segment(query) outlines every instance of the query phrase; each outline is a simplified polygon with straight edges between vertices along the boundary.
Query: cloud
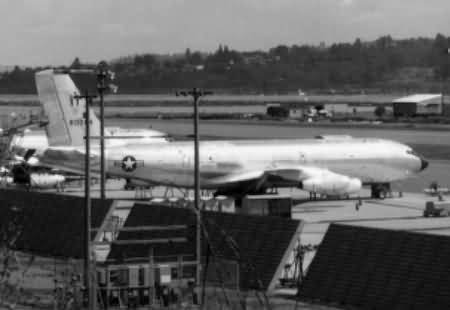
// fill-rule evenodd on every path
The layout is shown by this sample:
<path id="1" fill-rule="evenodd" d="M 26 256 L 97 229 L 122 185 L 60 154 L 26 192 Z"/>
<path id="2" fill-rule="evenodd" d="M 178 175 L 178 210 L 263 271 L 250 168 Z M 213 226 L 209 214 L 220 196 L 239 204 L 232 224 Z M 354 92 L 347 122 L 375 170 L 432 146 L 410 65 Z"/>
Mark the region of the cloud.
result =
<path id="1" fill-rule="evenodd" d="M 341 7 L 342 6 L 349 6 L 353 4 L 354 2 L 354 0 L 340 0 Z"/>

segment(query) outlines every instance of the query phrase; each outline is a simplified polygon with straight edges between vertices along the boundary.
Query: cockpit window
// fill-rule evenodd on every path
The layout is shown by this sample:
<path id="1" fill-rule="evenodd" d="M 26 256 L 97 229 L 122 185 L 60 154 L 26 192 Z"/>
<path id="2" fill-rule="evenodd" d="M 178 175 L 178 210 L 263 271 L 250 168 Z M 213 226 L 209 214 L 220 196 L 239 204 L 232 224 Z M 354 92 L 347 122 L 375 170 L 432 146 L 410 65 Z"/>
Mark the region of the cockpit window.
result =
<path id="1" fill-rule="evenodd" d="M 410 149 L 406 151 L 406 153 L 414 156 L 420 157 L 420 155 L 413 150 L 411 149 Z"/>

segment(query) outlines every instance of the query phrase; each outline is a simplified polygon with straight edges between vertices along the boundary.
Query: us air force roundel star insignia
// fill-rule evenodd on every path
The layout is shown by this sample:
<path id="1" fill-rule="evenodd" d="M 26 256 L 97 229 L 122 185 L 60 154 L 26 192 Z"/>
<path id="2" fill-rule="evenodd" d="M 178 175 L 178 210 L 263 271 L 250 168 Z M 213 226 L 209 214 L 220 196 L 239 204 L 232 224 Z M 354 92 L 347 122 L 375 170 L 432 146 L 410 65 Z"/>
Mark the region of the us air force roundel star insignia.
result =
<path id="1" fill-rule="evenodd" d="M 136 160 L 134 156 L 128 155 L 121 160 L 123 161 L 116 161 L 115 164 L 114 162 L 115 166 L 121 166 L 122 169 L 126 172 L 131 172 L 135 170 L 139 166 L 143 166 L 143 161 L 140 161 Z"/>
<path id="2" fill-rule="evenodd" d="M 127 156 L 123 158 L 122 163 L 122 169 L 127 172 L 130 172 L 135 170 L 137 166 L 137 164 L 136 159 L 132 156 Z"/>

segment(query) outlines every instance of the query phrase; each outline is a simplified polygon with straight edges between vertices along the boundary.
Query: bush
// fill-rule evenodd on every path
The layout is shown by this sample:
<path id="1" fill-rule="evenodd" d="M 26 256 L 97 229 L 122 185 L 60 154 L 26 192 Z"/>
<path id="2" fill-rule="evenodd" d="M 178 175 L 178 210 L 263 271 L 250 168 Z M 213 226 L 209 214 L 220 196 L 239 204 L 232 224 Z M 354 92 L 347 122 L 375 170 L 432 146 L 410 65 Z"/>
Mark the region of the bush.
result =
<path id="1" fill-rule="evenodd" d="M 386 112 L 386 108 L 385 107 L 380 105 L 375 108 L 374 113 L 378 118 L 380 118 L 384 116 Z"/>

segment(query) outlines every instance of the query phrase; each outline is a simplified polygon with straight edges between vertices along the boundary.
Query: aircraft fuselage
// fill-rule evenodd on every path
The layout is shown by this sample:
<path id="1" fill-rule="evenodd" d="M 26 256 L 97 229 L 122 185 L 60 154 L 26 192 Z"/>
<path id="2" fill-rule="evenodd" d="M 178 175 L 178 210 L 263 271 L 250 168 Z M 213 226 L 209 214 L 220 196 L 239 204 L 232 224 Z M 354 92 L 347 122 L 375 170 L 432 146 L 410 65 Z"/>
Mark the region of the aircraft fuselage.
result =
<path id="1" fill-rule="evenodd" d="M 364 183 L 386 183 L 406 178 L 411 176 L 423 169 L 423 160 L 407 146 L 393 141 L 376 139 L 350 139 L 346 141 L 329 141 L 312 139 L 310 140 L 248 140 L 226 141 L 206 141 L 200 143 L 200 175 L 202 188 L 214 188 L 227 185 L 217 183 L 218 178 L 226 176 L 230 174 L 281 169 L 290 169 L 294 167 L 310 167 L 317 168 L 359 179 Z M 166 144 L 140 145 L 129 145 L 125 148 L 109 148 L 106 155 L 108 162 L 107 173 L 111 175 L 132 179 L 147 180 L 153 183 L 184 187 L 194 187 L 194 156 L 193 141 L 190 142 L 174 142 Z"/>

